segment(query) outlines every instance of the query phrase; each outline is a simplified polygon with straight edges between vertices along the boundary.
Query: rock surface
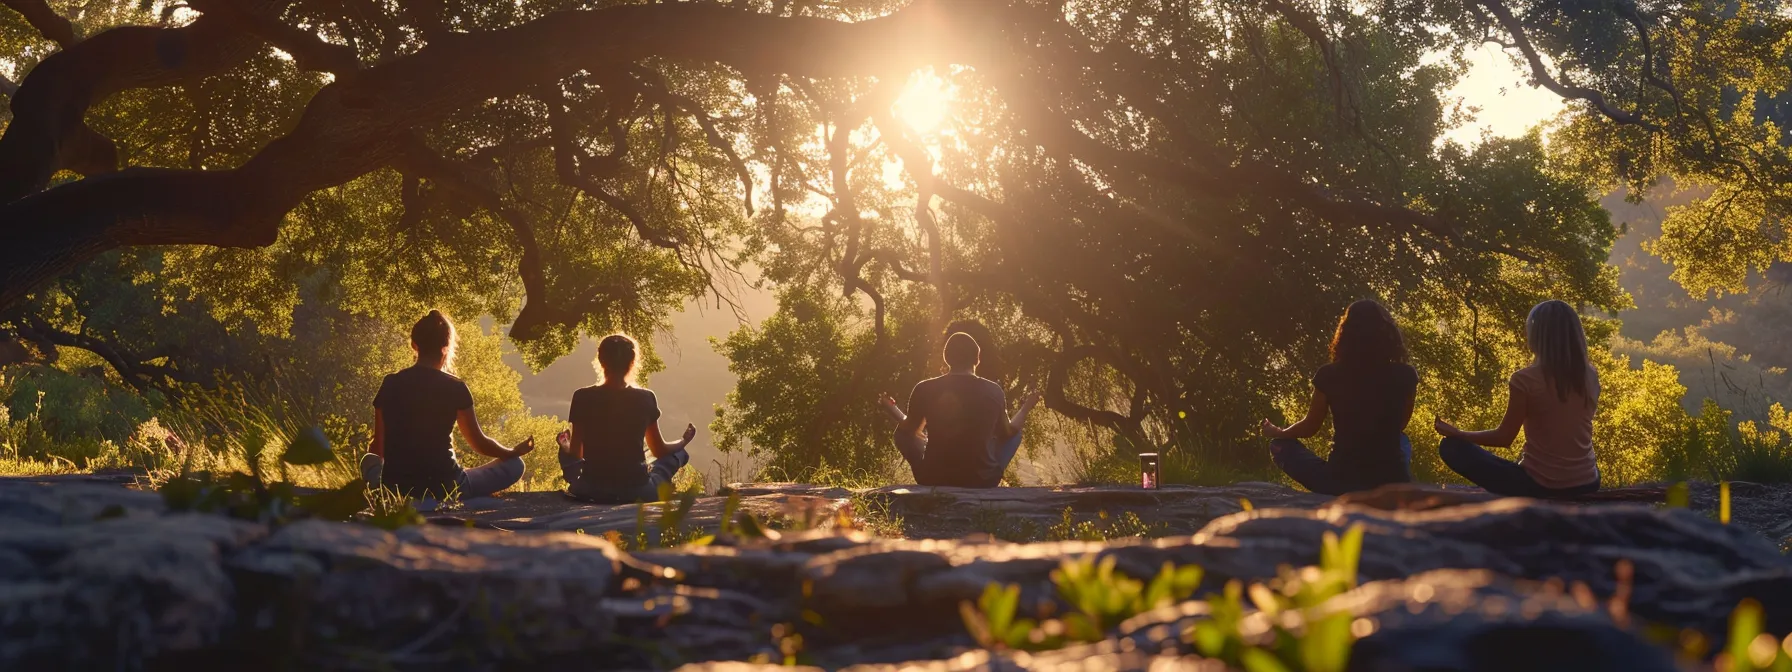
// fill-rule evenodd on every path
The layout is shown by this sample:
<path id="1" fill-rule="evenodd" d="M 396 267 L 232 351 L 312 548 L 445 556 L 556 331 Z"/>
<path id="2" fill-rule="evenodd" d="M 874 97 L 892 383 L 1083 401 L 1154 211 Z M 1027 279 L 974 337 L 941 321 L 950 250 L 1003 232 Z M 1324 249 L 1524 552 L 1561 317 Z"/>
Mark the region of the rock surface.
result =
<path id="1" fill-rule="evenodd" d="M 787 653 L 829 669 L 1213 669 L 1183 644 L 1179 633 L 1206 613 L 1193 602 L 1141 615 L 1119 627 L 1108 641 L 1045 653 L 989 653 L 973 647 L 958 608 L 993 582 L 1017 584 L 1029 609 L 1055 602 L 1050 574 L 1066 557 L 1111 556 L 1122 573 L 1147 578 L 1166 562 L 1204 566 L 1202 593 L 1318 562 L 1322 535 L 1362 524 L 1361 588 L 1327 602 L 1323 609 L 1349 612 L 1373 632 L 1354 649 L 1352 670 L 1676 670 L 1666 651 L 1642 639 L 1643 625 L 1697 630 L 1721 642 L 1729 613 L 1744 596 L 1764 603 L 1768 632 L 1792 633 L 1792 563 L 1755 528 L 1784 522 L 1753 510 L 1752 500 L 1779 501 L 1776 488 L 1738 488 L 1736 525 L 1721 525 L 1700 512 L 1629 503 L 1551 504 L 1453 490 L 1391 489 L 1335 501 L 1266 484 L 1142 491 L 1120 488 L 1022 488 L 976 491 L 908 487 L 858 492 L 784 484 L 738 486 L 742 506 L 769 515 L 823 522 L 844 505 L 874 510 L 925 536 L 970 538 L 894 539 L 791 523 L 779 539 L 623 553 L 596 532 L 635 530 L 636 507 L 598 507 L 537 496 L 455 512 L 448 524 L 386 530 L 309 520 L 273 529 L 216 517 L 165 513 L 156 497 L 107 484 L 0 480 L 0 670 L 292 665 L 307 668 L 533 667 L 542 669 L 665 668 L 706 661 L 783 660 Z M 995 536 L 1061 537 L 1081 523 L 1114 527 L 1130 512 L 1161 538 L 1007 543 Z M 715 524 L 725 500 L 718 496 L 694 506 L 696 522 Z M 1632 581 L 1620 579 L 1619 564 L 1631 566 Z M 701 670 L 751 669 L 704 663 Z"/>

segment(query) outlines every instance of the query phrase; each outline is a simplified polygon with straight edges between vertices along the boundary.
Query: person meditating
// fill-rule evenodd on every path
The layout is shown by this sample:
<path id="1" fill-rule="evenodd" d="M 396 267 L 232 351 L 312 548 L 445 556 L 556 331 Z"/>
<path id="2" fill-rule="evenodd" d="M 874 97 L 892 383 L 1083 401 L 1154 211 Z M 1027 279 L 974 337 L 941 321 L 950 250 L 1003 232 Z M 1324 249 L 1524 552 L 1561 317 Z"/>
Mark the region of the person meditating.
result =
<path id="1" fill-rule="evenodd" d="M 455 328 L 441 312 L 432 310 L 412 327 L 410 344 L 417 357 L 414 366 L 386 376 L 374 400 L 374 436 L 367 455 L 363 457 L 361 468 L 364 480 L 371 486 L 385 485 L 415 496 L 441 497 L 456 487 L 462 498 L 485 497 L 518 483 L 525 470 L 521 457 L 534 449 L 533 437 L 510 449 L 483 433 L 476 418 L 469 389 L 460 379 L 450 374 L 456 342 Z M 454 454 L 451 432 L 457 425 L 467 444 L 479 454 L 494 458 L 490 463 L 464 470 Z"/>
<path id="2" fill-rule="evenodd" d="M 618 334 L 605 337 L 599 344 L 596 364 L 600 378 L 598 384 L 574 391 L 569 414 L 572 428 L 556 437 L 560 446 L 559 459 L 571 497 L 602 503 L 629 503 L 659 500 L 659 486 L 672 483 L 675 474 L 691 460 L 686 449 L 696 432 L 694 425 L 687 425 L 680 441 L 665 442 L 657 424 L 660 414 L 654 392 L 634 385 L 638 345 L 627 335 Z M 644 449 L 653 455 L 652 463 L 644 463 Z"/>
<path id="3" fill-rule="evenodd" d="M 1506 414 L 1497 429 L 1467 432 L 1442 419 L 1435 419 L 1435 430 L 1444 437 L 1439 447 L 1440 457 L 1449 468 L 1489 492 L 1500 495 L 1545 498 L 1568 497 L 1596 492 L 1601 484 L 1593 446 L 1593 423 L 1601 387 L 1596 370 L 1589 362 L 1585 335 L 1579 315 L 1570 305 L 1554 299 L 1535 306 L 1527 317 L 1526 340 L 1535 360 L 1511 376 Z M 1481 446 L 1512 446 L 1522 428 L 1526 440 L 1517 464 L 1488 452 Z"/>
<path id="4" fill-rule="evenodd" d="M 1316 371 L 1308 413 L 1302 420 L 1284 429 L 1265 419 L 1261 421 L 1261 433 L 1273 439 L 1270 448 L 1273 460 L 1291 478 L 1314 493 L 1333 495 L 1372 489 L 1385 484 L 1411 482 L 1411 444 L 1403 432 L 1412 414 L 1418 379 L 1416 371 L 1406 363 L 1407 353 L 1401 332 L 1388 310 L 1375 301 L 1363 300 L 1350 304 L 1339 323 L 1330 346 L 1331 362 Z M 1330 412 L 1333 417 L 1335 443 L 1328 459 L 1318 457 L 1299 440 L 1315 435 Z"/>
<path id="5" fill-rule="evenodd" d="M 918 485 L 986 488 L 999 486 L 1006 470 L 1019 448 L 1026 419 L 1041 397 L 1029 389 L 1012 419 L 1005 416 L 1006 398 L 1000 385 L 975 375 L 982 351 L 975 339 L 965 332 L 953 332 L 946 340 L 943 352 L 949 373 L 917 383 L 910 395 L 907 413 L 903 413 L 886 393 L 878 402 L 899 421 L 895 436 L 896 447 L 910 466 Z"/>

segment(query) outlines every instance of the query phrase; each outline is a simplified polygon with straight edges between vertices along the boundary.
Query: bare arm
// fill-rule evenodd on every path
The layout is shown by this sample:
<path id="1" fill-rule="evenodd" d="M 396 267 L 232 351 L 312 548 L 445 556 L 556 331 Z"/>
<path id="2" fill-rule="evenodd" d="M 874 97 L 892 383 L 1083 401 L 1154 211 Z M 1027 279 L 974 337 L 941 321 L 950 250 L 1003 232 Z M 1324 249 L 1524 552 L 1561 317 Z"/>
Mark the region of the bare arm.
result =
<path id="1" fill-rule="evenodd" d="M 1480 446 L 1507 447 L 1513 444 L 1522 428 L 1525 417 L 1525 394 L 1515 387 L 1509 387 L 1509 400 L 1505 416 L 1498 427 L 1490 430 L 1472 431 L 1461 430 L 1441 418 L 1434 421 L 1434 426 L 1440 435 L 1451 438 L 1461 439 Z"/>
<path id="2" fill-rule="evenodd" d="M 889 407 L 898 419 L 899 423 L 896 431 L 898 436 L 912 436 L 917 435 L 925 425 L 925 417 L 915 414 L 915 394 L 912 390 L 909 399 L 907 413 L 895 408 L 894 400 L 890 400 Z"/>
<path id="3" fill-rule="evenodd" d="M 680 440 L 673 442 L 666 442 L 663 437 L 656 421 L 648 425 L 645 434 L 646 443 L 651 453 L 656 459 L 661 458 L 672 452 L 685 448 L 694 437 L 696 432 L 694 425 L 688 424 Z M 577 428 L 575 424 L 575 434 Z"/>
<path id="4" fill-rule="evenodd" d="M 507 449 L 483 432 L 472 409 L 468 408 L 457 411 L 457 424 L 463 437 L 471 448 L 479 454 L 494 458 L 522 457 L 534 449 L 533 436 L 515 447 Z"/>
<path id="5" fill-rule="evenodd" d="M 1027 417 L 1043 396 L 1029 387 L 1022 397 L 1020 405 L 1013 417 L 1002 426 L 1002 440 L 1009 439 L 1023 431 Z"/>
<path id="6" fill-rule="evenodd" d="M 581 424 L 576 422 L 571 424 L 571 429 L 563 432 L 557 437 L 563 451 L 567 452 L 571 457 L 583 459 L 583 452 L 582 433 L 580 429 Z"/>
<path id="7" fill-rule="evenodd" d="M 1320 429 L 1329 412 L 1329 407 L 1325 396 L 1322 392 L 1315 390 L 1310 401 L 1309 410 L 1306 416 L 1298 422 L 1285 428 L 1277 426 L 1267 419 L 1261 420 L 1261 430 L 1264 435 L 1273 438 L 1281 438 L 1298 439 L 1310 437 Z"/>
<path id="8" fill-rule="evenodd" d="M 383 457 L 383 446 L 385 430 L 383 419 L 383 412 L 376 406 L 372 441 L 369 447 L 369 453 Z"/>

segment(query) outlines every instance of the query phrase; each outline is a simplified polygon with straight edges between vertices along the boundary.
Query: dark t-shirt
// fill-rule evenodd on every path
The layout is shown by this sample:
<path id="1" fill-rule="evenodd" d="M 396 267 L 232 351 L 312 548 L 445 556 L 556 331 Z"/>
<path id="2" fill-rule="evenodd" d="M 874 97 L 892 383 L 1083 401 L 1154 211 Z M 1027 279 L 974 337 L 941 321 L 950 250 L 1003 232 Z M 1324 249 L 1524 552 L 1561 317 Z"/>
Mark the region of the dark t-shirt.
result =
<path id="1" fill-rule="evenodd" d="M 568 417 L 579 433 L 585 461 L 580 478 L 583 485 L 605 489 L 627 489 L 643 487 L 648 481 L 644 438 L 646 429 L 660 417 L 656 396 L 650 390 L 634 387 L 611 387 L 594 386 L 575 390 Z"/>
<path id="2" fill-rule="evenodd" d="M 472 408 L 471 392 L 459 378 L 432 367 L 414 366 L 385 377 L 373 405 L 380 410 L 385 426 L 384 442 L 385 462 L 381 478 L 384 483 L 402 490 L 443 490 L 456 481 L 462 470 L 452 449 L 452 435 L 458 410 Z"/>
<path id="3" fill-rule="evenodd" d="M 994 468 L 994 448 L 1000 437 L 1000 428 L 1005 419 L 1005 398 L 1002 388 L 994 382 L 972 375 L 950 374 L 919 382 L 913 389 L 908 404 L 908 414 L 912 420 L 925 420 L 927 442 L 922 467 L 915 475 L 918 484 L 970 487 L 985 487 L 983 474 Z"/>
<path id="4" fill-rule="evenodd" d="M 1406 456 L 1401 446 L 1407 411 L 1416 393 L 1418 375 L 1412 367 L 1404 363 L 1384 362 L 1361 365 L 1329 364 L 1320 368 L 1313 380 L 1314 387 L 1325 395 L 1333 419 L 1334 447 L 1328 462 L 1339 468 L 1357 471 L 1374 481 L 1389 482 L 1410 480 L 1410 476 L 1394 478 L 1395 473 L 1406 473 Z"/>

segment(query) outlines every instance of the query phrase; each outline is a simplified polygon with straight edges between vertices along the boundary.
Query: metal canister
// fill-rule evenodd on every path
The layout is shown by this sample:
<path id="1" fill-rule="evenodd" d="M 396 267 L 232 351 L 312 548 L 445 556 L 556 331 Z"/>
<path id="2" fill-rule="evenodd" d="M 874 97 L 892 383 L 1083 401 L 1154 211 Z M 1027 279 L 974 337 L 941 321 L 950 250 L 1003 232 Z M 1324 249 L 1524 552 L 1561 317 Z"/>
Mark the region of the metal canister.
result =
<path id="1" fill-rule="evenodd" d="M 1158 453 L 1153 452 L 1139 454 L 1141 477 L 1141 486 L 1145 489 L 1158 489 L 1161 483 L 1161 464 Z"/>

